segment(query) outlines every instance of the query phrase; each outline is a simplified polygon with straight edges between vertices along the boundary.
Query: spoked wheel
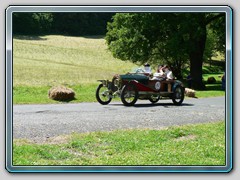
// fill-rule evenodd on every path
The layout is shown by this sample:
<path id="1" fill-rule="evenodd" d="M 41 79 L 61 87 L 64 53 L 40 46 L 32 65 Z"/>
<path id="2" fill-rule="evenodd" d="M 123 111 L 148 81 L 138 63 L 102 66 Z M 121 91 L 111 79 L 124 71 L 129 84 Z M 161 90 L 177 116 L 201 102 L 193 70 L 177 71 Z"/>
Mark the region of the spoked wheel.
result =
<path id="1" fill-rule="evenodd" d="M 181 105 L 184 99 L 184 88 L 180 86 L 177 86 L 174 91 L 173 94 L 172 100 L 175 105 Z"/>
<path id="2" fill-rule="evenodd" d="M 156 96 L 152 95 L 149 99 L 149 101 L 153 103 L 153 104 L 158 102 L 160 99 L 160 95 L 154 95 Z"/>
<path id="3" fill-rule="evenodd" d="M 102 85 L 104 84 L 100 84 L 97 89 L 96 92 L 96 98 L 97 100 L 100 104 L 105 105 L 109 104 L 111 102 L 112 98 L 110 95 L 108 88 L 105 86 Z"/>
<path id="4" fill-rule="evenodd" d="M 123 86 L 121 94 L 121 100 L 125 106 L 133 106 L 136 102 L 138 98 L 138 90 L 134 84 L 129 83 L 129 84 Z"/>

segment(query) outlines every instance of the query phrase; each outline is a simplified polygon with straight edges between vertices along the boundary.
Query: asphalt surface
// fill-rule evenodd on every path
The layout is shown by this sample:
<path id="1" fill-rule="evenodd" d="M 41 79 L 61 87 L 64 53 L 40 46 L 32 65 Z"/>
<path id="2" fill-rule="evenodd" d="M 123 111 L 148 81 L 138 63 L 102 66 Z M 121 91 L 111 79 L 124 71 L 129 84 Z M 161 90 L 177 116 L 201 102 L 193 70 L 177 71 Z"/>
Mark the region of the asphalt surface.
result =
<path id="1" fill-rule="evenodd" d="M 215 97 L 213 98 L 202 98 L 198 99 L 192 98 L 186 98 L 181 106 L 174 106 L 171 100 L 161 100 L 156 104 L 152 105 L 149 101 L 138 100 L 134 107 L 126 107 L 120 102 L 112 102 L 108 105 L 102 105 L 98 103 L 61 104 L 39 105 L 13 105 L 13 138 L 23 138 L 30 139 L 34 141 L 42 141 L 52 137 L 68 134 L 75 132 L 80 133 L 98 131 L 109 131 L 118 129 L 145 128 L 157 129 L 177 125 L 201 123 L 220 121 L 225 120 L 225 97 Z"/>

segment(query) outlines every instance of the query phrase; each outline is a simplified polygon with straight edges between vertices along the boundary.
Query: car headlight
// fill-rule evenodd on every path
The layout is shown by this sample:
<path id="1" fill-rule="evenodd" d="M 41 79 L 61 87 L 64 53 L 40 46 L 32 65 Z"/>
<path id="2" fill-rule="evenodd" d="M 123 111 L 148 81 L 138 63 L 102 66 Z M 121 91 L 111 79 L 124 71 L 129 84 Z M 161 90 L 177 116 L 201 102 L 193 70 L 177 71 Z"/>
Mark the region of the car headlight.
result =
<path id="1" fill-rule="evenodd" d="M 118 77 L 117 79 L 115 79 L 113 83 L 114 85 L 115 86 L 119 88 L 121 85 L 121 81 Z"/>
<path id="2" fill-rule="evenodd" d="M 118 87 L 119 85 L 119 79 L 118 78 L 114 80 L 114 86 Z"/>

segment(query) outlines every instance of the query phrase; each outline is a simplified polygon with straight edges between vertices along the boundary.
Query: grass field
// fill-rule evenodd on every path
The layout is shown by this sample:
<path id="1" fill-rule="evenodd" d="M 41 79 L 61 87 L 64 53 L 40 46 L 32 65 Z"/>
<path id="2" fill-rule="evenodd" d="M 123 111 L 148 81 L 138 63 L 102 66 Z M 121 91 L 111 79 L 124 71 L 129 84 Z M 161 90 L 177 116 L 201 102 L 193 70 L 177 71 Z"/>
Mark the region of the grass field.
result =
<path id="1" fill-rule="evenodd" d="M 130 62 L 114 59 L 108 50 L 103 37 L 74 37 L 64 36 L 51 35 L 47 36 L 14 36 L 13 43 L 13 104 L 59 103 L 48 98 L 48 90 L 52 87 L 62 85 L 72 88 L 76 94 L 76 99 L 71 102 L 91 102 L 96 101 L 95 96 L 95 92 L 98 85 L 97 79 L 111 79 L 114 74 L 122 74 L 140 66 Z M 221 84 L 217 84 L 214 88 L 210 87 L 210 91 L 202 91 L 197 93 L 198 97 L 220 96 L 225 94 L 223 91 L 219 91 Z"/>
<path id="2" fill-rule="evenodd" d="M 141 130 L 120 130 L 108 132 L 96 132 L 81 134 L 74 134 L 67 136 L 61 136 L 50 139 L 46 142 L 38 144 L 25 140 L 14 140 L 13 147 L 13 165 L 225 165 L 225 124 L 223 120 L 216 123 L 212 123 L 171 127 L 160 130 L 153 130 L 149 129 Z"/>
<path id="3" fill-rule="evenodd" d="M 14 62 L 13 71 L 14 69 L 13 80 L 14 86 L 52 86 L 61 84 L 64 85 L 74 85 L 95 83 L 99 79 L 112 78 L 113 74 L 127 72 L 136 66 L 135 64 L 114 59 L 111 54 L 107 51 L 107 47 L 103 38 L 97 37 L 88 38 L 80 37 L 52 36 L 45 36 L 38 38 L 24 38 L 24 36 L 18 36 L 13 39 L 13 64 Z"/>
<path id="4" fill-rule="evenodd" d="M 79 37 L 57 36 L 50 35 L 50 36 L 33 37 L 31 36 L 15 36 L 13 42 L 13 103 L 16 104 L 53 103 L 59 103 L 48 98 L 48 90 L 52 87 L 62 85 L 72 88 L 76 94 L 76 100 L 71 102 L 77 102 L 96 101 L 95 95 L 95 91 L 98 85 L 97 79 L 111 79 L 115 73 L 125 73 L 139 66 L 132 63 L 114 59 L 106 47 L 105 40 L 101 37 Z"/>

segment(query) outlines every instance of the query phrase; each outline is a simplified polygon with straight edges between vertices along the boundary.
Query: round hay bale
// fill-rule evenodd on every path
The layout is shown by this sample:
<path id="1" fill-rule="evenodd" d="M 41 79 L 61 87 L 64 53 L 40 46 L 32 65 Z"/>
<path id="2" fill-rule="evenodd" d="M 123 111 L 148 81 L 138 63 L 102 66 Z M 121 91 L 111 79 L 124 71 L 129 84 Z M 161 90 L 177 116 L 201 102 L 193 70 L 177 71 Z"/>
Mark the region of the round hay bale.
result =
<path id="1" fill-rule="evenodd" d="M 57 86 L 59 87 L 54 87 L 49 90 L 48 95 L 49 98 L 54 100 L 63 101 L 69 101 L 75 99 L 75 93 L 72 89 L 62 86 Z"/>
<path id="2" fill-rule="evenodd" d="M 185 88 L 185 95 L 189 97 L 195 97 L 193 98 L 197 97 L 195 95 L 195 90 L 189 88 Z"/>
<path id="3" fill-rule="evenodd" d="M 207 79 L 207 83 L 210 84 L 216 83 L 216 79 L 214 77 L 210 77 Z"/>

